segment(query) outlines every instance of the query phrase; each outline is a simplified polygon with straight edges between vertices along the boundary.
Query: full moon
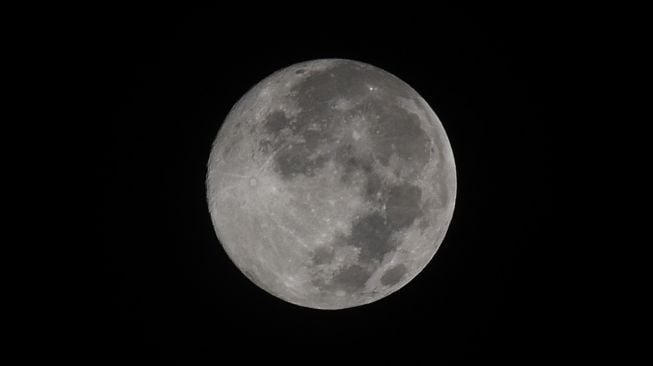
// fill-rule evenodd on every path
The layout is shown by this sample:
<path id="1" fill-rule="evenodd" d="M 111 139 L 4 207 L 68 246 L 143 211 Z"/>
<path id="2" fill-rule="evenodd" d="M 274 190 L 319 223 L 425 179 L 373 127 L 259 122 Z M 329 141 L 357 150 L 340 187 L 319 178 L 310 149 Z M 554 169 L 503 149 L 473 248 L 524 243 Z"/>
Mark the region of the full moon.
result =
<path id="1" fill-rule="evenodd" d="M 443 125 L 426 101 L 410 86 L 389 72 L 362 62 L 339 59 L 323 59 L 296 64 L 275 72 L 254 86 L 232 108 L 217 135 L 209 157 L 206 186 L 209 210 L 218 239 L 237 268 L 255 284 L 269 293 L 292 304 L 319 309 L 342 309 L 371 303 L 394 293 L 418 275 L 432 259 L 443 240 L 452 217 L 456 194 L 456 174 L 453 153 Z"/>

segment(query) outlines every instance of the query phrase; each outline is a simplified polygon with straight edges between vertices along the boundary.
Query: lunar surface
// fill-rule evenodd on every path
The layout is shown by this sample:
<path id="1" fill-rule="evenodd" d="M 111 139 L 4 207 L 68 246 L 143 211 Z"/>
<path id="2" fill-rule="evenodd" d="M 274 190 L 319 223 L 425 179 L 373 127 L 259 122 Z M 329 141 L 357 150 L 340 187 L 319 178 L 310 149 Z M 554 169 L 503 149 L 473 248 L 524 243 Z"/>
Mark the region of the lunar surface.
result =
<path id="1" fill-rule="evenodd" d="M 452 217 L 456 193 L 456 177 L 453 153 L 442 124 L 424 99 L 407 84 L 388 72 L 364 63 L 339 59 L 325 59 L 296 64 L 276 72 L 254 86 L 233 107 L 219 131 L 208 160 L 207 193 L 209 209 L 218 238 L 234 264 L 254 283 L 272 295 L 296 305 L 320 309 L 342 309 L 371 303 L 396 291 L 413 279 L 429 263 L 442 242 Z"/>

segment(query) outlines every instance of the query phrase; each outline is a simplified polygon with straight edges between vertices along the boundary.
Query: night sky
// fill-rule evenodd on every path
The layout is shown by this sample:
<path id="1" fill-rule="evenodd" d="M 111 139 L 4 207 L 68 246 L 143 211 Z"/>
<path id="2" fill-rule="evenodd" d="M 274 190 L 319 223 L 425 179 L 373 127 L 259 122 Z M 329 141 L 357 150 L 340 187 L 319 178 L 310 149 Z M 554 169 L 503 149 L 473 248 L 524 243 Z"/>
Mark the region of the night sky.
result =
<path id="1" fill-rule="evenodd" d="M 244 362 L 290 360 L 307 363 L 333 359 L 337 365 L 345 353 L 370 363 L 391 358 L 423 360 L 444 364 L 454 361 L 501 361 L 515 364 L 555 352 L 558 346 L 550 335 L 558 299 L 554 296 L 546 273 L 552 271 L 546 259 L 555 246 L 551 239 L 552 216 L 550 114 L 552 102 L 546 85 L 549 78 L 547 26 L 537 7 L 459 7 L 422 5 L 408 9 L 353 9 L 331 5 L 327 8 L 260 9 L 253 3 L 248 10 L 217 5 L 208 8 L 140 6 L 105 9 L 96 13 L 98 33 L 91 40 L 100 51 L 92 77 L 102 91 L 103 113 L 97 124 L 102 131 L 102 162 L 97 181 L 101 182 L 98 236 L 103 250 L 102 310 L 97 313 L 97 359 L 112 362 L 230 363 L 232 355 Z M 253 85 L 279 68 L 315 58 L 346 58 L 366 62 L 391 72 L 412 86 L 428 101 L 444 125 L 454 151 L 458 181 L 457 203 L 450 229 L 434 259 L 420 275 L 396 293 L 370 305 L 339 311 L 321 311 L 295 306 L 271 296 L 250 282 L 230 261 L 216 237 L 206 203 L 205 190 L 206 165 L 213 140 L 232 105 Z"/>

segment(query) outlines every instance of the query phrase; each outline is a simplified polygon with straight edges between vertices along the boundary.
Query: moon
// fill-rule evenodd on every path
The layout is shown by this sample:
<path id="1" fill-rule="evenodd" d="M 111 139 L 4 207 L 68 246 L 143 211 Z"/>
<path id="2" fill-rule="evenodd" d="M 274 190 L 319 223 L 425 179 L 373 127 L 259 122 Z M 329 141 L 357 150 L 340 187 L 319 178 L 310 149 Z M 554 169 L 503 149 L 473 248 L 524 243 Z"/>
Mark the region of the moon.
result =
<path id="1" fill-rule="evenodd" d="M 427 102 L 409 85 L 390 73 L 366 63 L 341 59 L 321 59 L 296 64 L 275 72 L 254 86 L 232 108 L 218 132 L 209 157 L 206 182 L 208 207 L 218 239 L 237 268 L 255 284 L 272 295 L 293 304 L 316 309 L 342 309 L 369 304 L 397 291 L 418 275 L 432 259 L 444 238 L 453 214 L 456 194 L 456 171 L 452 149 L 442 124 Z"/>

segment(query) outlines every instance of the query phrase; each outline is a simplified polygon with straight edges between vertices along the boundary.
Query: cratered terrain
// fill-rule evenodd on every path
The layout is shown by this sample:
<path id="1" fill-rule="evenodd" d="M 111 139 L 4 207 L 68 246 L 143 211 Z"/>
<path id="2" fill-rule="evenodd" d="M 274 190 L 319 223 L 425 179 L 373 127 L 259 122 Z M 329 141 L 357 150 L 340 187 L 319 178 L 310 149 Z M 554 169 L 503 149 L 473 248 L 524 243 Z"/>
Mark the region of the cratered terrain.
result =
<path id="1" fill-rule="evenodd" d="M 294 304 L 319 309 L 340 309 L 371 303 L 396 291 L 414 278 L 429 263 L 442 242 L 452 217 L 456 194 L 456 174 L 452 150 L 442 124 L 425 100 L 410 86 L 392 74 L 365 63 L 340 59 L 323 59 L 296 64 L 276 72 L 255 85 L 233 107 L 219 131 L 208 160 L 207 193 L 209 209 L 218 238 L 234 264 L 254 283 L 272 295 Z"/>

